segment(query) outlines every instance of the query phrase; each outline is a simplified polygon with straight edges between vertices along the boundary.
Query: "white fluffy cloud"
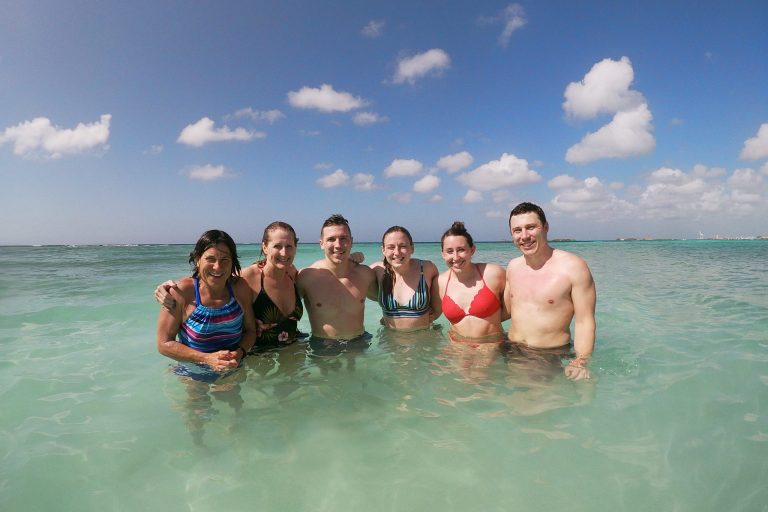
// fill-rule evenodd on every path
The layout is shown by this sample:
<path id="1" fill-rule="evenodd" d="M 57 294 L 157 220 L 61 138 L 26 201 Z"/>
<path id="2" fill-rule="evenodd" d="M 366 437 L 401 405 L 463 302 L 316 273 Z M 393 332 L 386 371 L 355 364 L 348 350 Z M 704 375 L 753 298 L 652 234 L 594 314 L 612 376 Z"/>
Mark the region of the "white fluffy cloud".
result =
<path id="1" fill-rule="evenodd" d="M 109 138 L 111 114 L 100 115 L 100 120 L 93 123 L 79 123 L 76 127 L 71 129 L 54 126 L 48 118 L 40 117 L 6 128 L 0 136 L 0 145 L 10 141 L 14 143 L 14 154 L 29 158 L 40 157 L 56 159 L 69 155 L 84 153 L 99 147 L 105 147 Z"/>
<path id="2" fill-rule="evenodd" d="M 703 178 L 714 178 L 723 176 L 727 174 L 726 169 L 718 167 L 708 167 L 702 164 L 696 164 L 692 171 L 690 175 Z"/>
<path id="3" fill-rule="evenodd" d="M 541 176 L 535 171 L 529 169 L 527 161 L 510 154 L 504 153 L 499 160 L 495 160 L 478 167 L 472 171 L 458 175 L 457 180 L 468 188 L 479 191 L 492 191 L 501 188 L 532 183 L 541 180 Z"/>
<path id="4" fill-rule="evenodd" d="M 332 188 L 350 186 L 359 191 L 372 191 L 378 188 L 374 182 L 376 178 L 371 174 L 357 173 L 351 176 L 342 169 L 338 169 L 332 173 L 322 176 L 316 180 L 316 184 L 323 188 Z"/>
<path id="5" fill-rule="evenodd" d="M 690 181 L 690 177 L 685 173 L 678 169 L 664 167 L 653 171 L 648 178 L 649 183 L 664 183 L 678 185 L 687 183 Z"/>
<path id="6" fill-rule="evenodd" d="M 407 82 L 413 84 L 417 80 L 428 75 L 439 75 L 444 70 L 450 67 L 451 61 L 449 56 L 443 49 L 431 49 L 426 52 L 409 57 L 405 57 L 398 61 L 395 75 L 393 79 L 394 83 L 403 83 Z"/>
<path id="7" fill-rule="evenodd" d="M 440 178 L 434 175 L 429 174 L 425 176 L 414 183 L 412 191 L 419 193 L 430 193 L 440 185 Z"/>
<path id="8" fill-rule="evenodd" d="M 317 185 L 323 188 L 333 188 L 341 186 L 345 186 L 349 184 L 350 180 L 349 176 L 346 172 L 341 169 L 337 169 L 336 171 L 327 175 L 321 177 L 316 180 Z"/>
<path id="9" fill-rule="evenodd" d="M 475 203 L 483 201 L 483 194 L 478 191 L 470 189 L 465 194 L 463 198 L 463 202 L 468 203 Z"/>
<path id="10" fill-rule="evenodd" d="M 589 119 L 602 114 L 612 114 L 620 111 L 631 110 L 645 102 L 643 95 L 639 91 L 629 90 L 634 78 L 634 72 L 630 61 L 627 57 L 623 57 L 618 61 L 605 59 L 595 64 L 580 82 L 573 82 L 568 85 L 565 91 L 565 101 L 562 107 L 568 115 L 576 118 Z"/>
<path id="11" fill-rule="evenodd" d="M 593 217 L 610 218 L 617 215 L 627 214 L 632 211 L 631 205 L 625 201 L 618 199 L 613 192 L 596 177 L 589 177 L 582 181 L 574 180 L 565 188 L 565 180 L 561 180 L 560 191 L 551 202 L 552 206 L 555 211 L 566 213 L 582 218 Z"/>
<path id="12" fill-rule="evenodd" d="M 432 202 L 438 202 L 443 200 L 443 196 L 439 194 L 434 194 L 434 195 L 430 197 L 429 201 Z"/>
<path id="13" fill-rule="evenodd" d="M 652 116 L 646 104 L 642 104 L 631 110 L 617 112 L 612 121 L 595 132 L 587 134 L 581 141 L 568 149 L 565 158 L 567 162 L 574 164 L 583 164 L 606 158 L 621 158 L 646 154 L 652 151 L 655 147 L 655 140 L 652 134 Z"/>
<path id="14" fill-rule="evenodd" d="M 313 109 L 328 113 L 333 112 L 346 112 L 361 108 L 367 105 L 366 101 L 347 92 L 337 92 L 330 84 L 322 84 L 320 88 L 303 87 L 297 91 L 292 91 L 288 93 L 288 100 L 290 105 L 297 108 L 308 109 Z"/>
<path id="15" fill-rule="evenodd" d="M 262 138 L 266 136 L 265 132 L 249 131 L 243 128 L 237 128 L 233 130 L 226 126 L 219 128 L 214 128 L 214 121 L 207 117 L 204 117 L 195 123 L 186 126 L 181 132 L 176 142 L 195 147 L 201 147 L 208 143 L 226 141 L 248 141 L 257 138 Z"/>
<path id="16" fill-rule="evenodd" d="M 696 219 L 705 214 L 715 214 L 721 216 L 727 213 L 738 215 L 757 214 L 760 209 L 765 210 L 766 201 L 764 179 L 760 172 L 752 169 L 738 169 L 725 179 L 721 168 L 710 169 L 698 164 L 689 173 L 679 169 L 661 168 L 654 171 L 648 176 L 648 185 L 637 194 L 637 215 L 642 218 L 661 219 Z"/>
<path id="17" fill-rule="evenodd" d="M 752 169 L 737 169 L 728 180 L 728 184 L 734 189 L 746 192 L 746 191 L 755 192 L 763 188 L 763 177 L 757 172 Z"/>
<path id="18" fill-rule="evenodd" d="M 381 20 L 371 20 L 361 31 L 362 35 L 369 38 L 376 38 L 381 36 L 385 25 L 385 21 Z"/>
<path id="19" fill-rule="evenodd" d="M 678 220 L 688 223 L 695 222 L 703 227 L 715 218 L 720 220 L 729 216 L 760 216 L 766 214 L 767 204 L 765 178 L 760 171 L 751 169 L 738 169 L 729 174 L 718 168 L 709 168 L 697 164 L 690 172 L 664 167 L 655 170 L 647 176 L 647 183 L 643 186 L 634 185 L 626 187 L 623 200 L 616 195 L 617 187 L 605 184 L 594 176 L 581 181 L 566 176 L 553 179 L 557 194 L 550 204 L 551 210 L 581 218 L 589 218 L 599 221 L 609 221 L 621 218 L 660 220 Z"/>
<path id="20" fill-rule="evenodd" d="M 364 126 L 386 122 L 389 119 L 374 112 L 359 112 L 354 115 L 353 120 L 354 123 L 359 126 Z"/>
<path id="21" fill-rule="evenodd" d="M 502 24 L 503 28 L 502 32 L 499 36 L 498 41 L 500 46 L 507 47 L 513 33 L 527 24 L 526 14 L 524 8 L 519 4 L 513 3 L 504 8 L 497 16 L 482 17 L 478 20 L 481 25 L 493 25 Z"/>
<path id="22" fill-rule="evenodd" d="M 374 175 L 370 174 L 360 173 L 356 173 L 352 178 L 352 184 L 354 189 L 360 191 L 370 191 L 374 190 L 379 187 L 374 183 L 375 179 Z"/>
<path id="23" fill-rule="evenodd" d="M 756 160 L 768 158 L 768 123 L 764 123 L 760 127 L 756 136 L 745 141 L 744 146 L 739 157 L 746 160 Z"/>
<path id="24" fill-rule="evenodd" d="M 248 118 L 257 122 L 265 122 L 272 124 L 281 119 L 285 118 L 285 116 L 279 109 L 274 109 L 266 111 L 255 110 L 248 106 L 247 108 L 241 109 L 235 112 L 231 117 L 238 118 Z"/>
<path id="25" fill-rule="evenodd" d="M 231 177 L 232 173 L 222 165 L 215 166 L 210 164 L 199 166 L 194 166 L 184 170 L 182 174 L 192 180 L 203 181 L 214 181 L 226 178 Z"/>
<path id="26" fill-rule="evenodd" d="M 402 204 L 409 203 L 412 198 L 412 194 L 409 192 L 403 193 L 399 192 L 395 192 L 389 196 L 390 199 Z"/>
<path id="27" fill-rule="evenodd" d="M 417 160 L 413 159 L 395 159 L 389 166 L 385 168 L 383 173 L 386 178 L 412 176 L 419 174 L 423 168 L 423 164 Z"/>
<path id="28" fill-rule="evenodd" d="M 577 179 L 568 175 L 560 175 L 548 181 L 548 187 L 554 189 L 559 189 L 572 187 L 578 183 Z"/>
<path id="29" fill-rule="evenodd" d="M 437 162 L 436 166 L 440 169 L 445 170 L 450 174 L 453 174 L 469 167 L 474 161 L 473 156 L 467 151 L 463 151 L 458 153 L 441 157 Z"/>

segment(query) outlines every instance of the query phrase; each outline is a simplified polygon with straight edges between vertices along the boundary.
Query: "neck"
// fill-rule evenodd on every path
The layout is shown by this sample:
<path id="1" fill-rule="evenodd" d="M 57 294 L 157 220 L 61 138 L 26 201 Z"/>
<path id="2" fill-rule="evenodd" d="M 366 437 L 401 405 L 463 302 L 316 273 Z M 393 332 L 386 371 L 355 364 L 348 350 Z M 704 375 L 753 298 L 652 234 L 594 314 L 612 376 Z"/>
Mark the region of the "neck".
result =
<path id="1" fill-rule="evenodd" d="M 451 269 L 455 276 L 457 280 L 466 285 L 471 281 L 476 280 L 476 274 L 479 275 L 479 269 L 476 269 L 476 264 L 469 262 L 461 270 L 458 274 L 454 269 Z"/>
<path id="2" fill-rule="evenodd" d="M 554 251 L 547 243 L 535 254 L 528 255 L 524 255 L 524 258 L 528 266 L 534 269 L 539 269 L 551 258 Z"/>
<path id="3" fill-rule="evenodd" d="M 226 284 L 230 281 L 225 281 L 222 285 L 214 287 L 209 286 L 209 284 L 201 278 L 198 278 L 199 286 L 202 295 L 204 289 L 207 293 L 208 297 L 212 300 L 219 300 L 228 297 L 228 292 Z"/>
<path id="4" fill-rule="evenodd" d="M 286 271 L 268 263 L 264 267 L 262 271 L 265 275 L 276 280 L 283 278 L 286 274 Z"/>
<path id="5" fill-rule="evenodd" d="M 413 260 L 409 260 L 407 264 L 401 265 L 398 268 L 394 267 L 390 264 L 389 269 L 394 273 L 402 277 L 408 274 L 411 269 L 413 265 Z"/>
<path id="6" fill-rule="evenodd" d="M 332 272 L 336 277 L 345 277 L 349 271 L 350 265 L 349 260 L 345 259 L 341 262 L 337 263 L 326 258 L 325 263 L 326 268 Z"/>

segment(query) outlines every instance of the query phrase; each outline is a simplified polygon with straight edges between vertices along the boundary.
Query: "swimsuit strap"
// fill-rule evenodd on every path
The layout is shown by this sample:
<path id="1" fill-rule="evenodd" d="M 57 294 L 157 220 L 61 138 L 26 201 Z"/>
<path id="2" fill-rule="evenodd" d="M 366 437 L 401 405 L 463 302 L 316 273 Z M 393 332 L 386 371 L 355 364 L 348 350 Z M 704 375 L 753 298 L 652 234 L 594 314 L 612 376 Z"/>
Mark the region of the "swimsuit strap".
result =
<path id="1" fill-rule="evenodd" d="M 199 278 L 194 276 L 193 281 L 194 281 L 195 301 L 196 305 L 202 305 L 199 288 Z"/>
<path id="2" fill-rule="evenodd" d="M 200 294 L 199 287 L 199 278 L 195 277 L 193 279 L 194 283 L 195 297 L 195 303 L 199 306 L 203 306 Z M 227 287 L 229 294 L 229 299 L 232 299 L 234 296 L 234 292 L 233 288 L 229 279 L 228 278 L 227 283 Z"/>

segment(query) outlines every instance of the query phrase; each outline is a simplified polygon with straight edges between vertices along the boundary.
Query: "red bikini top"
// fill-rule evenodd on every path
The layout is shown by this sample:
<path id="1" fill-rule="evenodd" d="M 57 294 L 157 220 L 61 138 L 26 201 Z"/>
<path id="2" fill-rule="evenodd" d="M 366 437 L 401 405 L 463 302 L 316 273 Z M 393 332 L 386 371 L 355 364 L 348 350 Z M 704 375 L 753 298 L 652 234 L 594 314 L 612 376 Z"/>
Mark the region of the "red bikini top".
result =
<path id="1" fill-rule="evenodd" d="M 458 323 L 467 316 L 474 316 L 480 318 L 486 318 L 492 315 L 500 309 L 501 305 L 497 297 L 486 284 L 481 273 L 481 279 L 483 282 L 483 286 L 476 294 L 471 303 L 468 311 L 466 312 L 458 306 L 448 294 L 448 283 L 450 282 L 451 274 L 446 285 L 446 291 L 441 303 L 443 313 L 448 320 L 453 324 Z"/>

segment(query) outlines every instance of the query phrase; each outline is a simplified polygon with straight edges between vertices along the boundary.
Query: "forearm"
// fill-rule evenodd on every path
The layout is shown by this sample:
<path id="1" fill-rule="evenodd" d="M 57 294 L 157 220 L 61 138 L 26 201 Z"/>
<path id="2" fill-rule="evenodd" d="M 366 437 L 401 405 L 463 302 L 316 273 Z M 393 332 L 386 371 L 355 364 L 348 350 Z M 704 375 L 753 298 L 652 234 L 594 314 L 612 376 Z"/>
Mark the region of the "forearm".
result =
<path id="1" fill-rule="evenodd" d="M 243 332 L 239 346 L 244 351 L 243 355 L 247 354 L 252 349 L 255 344 L 257 337 L 258 331 L 254 328 L 252 329 L 247 329 Z"/>
<path id="2" fill-rule="evenodd" d="M 158 342 L 158 350 L 161 354 L 174 360 L 182 362 L 205 363 L 205 354 L 189 347 L 173 339 Z"/>
<path id="3" fill-rule="evenodd" d="M 588 361 L 592 354 L 594 349 L 596 327 L 594 319 L 586 319 L 584 320 L 575 322 L 574 331 L 574 340 L 573 344 L 576 358 Z"/>

